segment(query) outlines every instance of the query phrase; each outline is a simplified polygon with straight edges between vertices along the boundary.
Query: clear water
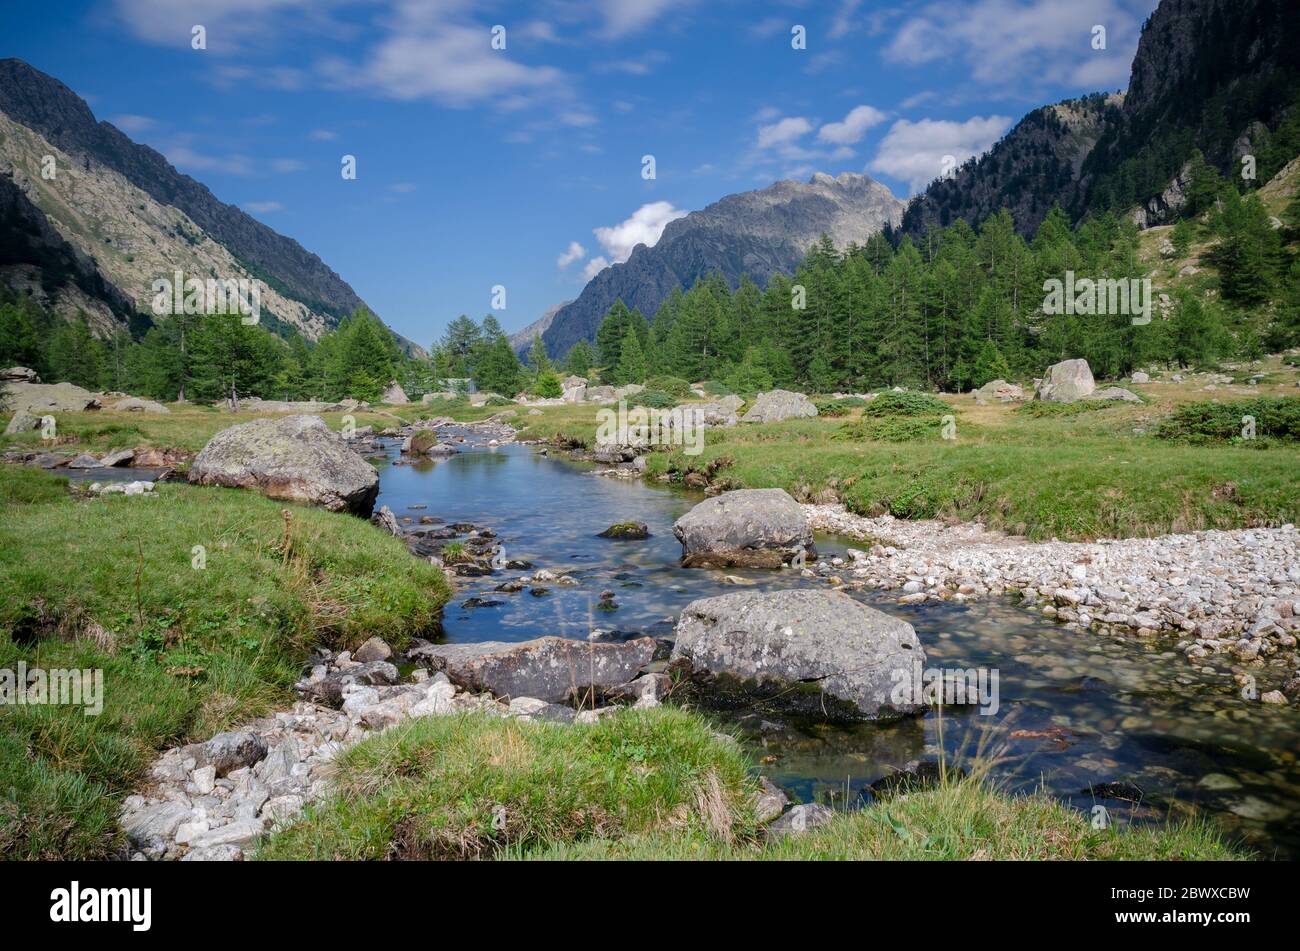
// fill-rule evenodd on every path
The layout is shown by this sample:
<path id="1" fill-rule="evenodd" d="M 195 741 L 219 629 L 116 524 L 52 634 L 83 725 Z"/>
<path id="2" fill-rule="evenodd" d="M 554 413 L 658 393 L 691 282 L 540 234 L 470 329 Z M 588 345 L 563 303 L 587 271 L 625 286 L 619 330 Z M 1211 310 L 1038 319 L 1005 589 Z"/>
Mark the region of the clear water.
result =
<path id="1" fill-rule="evenodd" d="M 912 624 L 926 649 L 930 666 L 998 669 L 1000 709 L 991 716 L 960 707 L 889 725 L 799 726 L 762 713 L 738 717 L 735 723 L 751 744 L 764 773 L 803 799 L 851 808 L 871 798 L 869 784 L 915 761 L 935 761 L 942 749 L 950 762 L 969 762 L 976 754 L 995 761 L 992 776 L 1014 790 L 1043 786 L 1085 812 L 1103 804 L 1115 823 L 1157 821 L 1194 812 L 1211 814 L 1225 829 L 1268 856 L 1300 857 L 1300 716 L 1292 709 L 1243 700 L 1227 674 L 1202 674 L 1174 651 L 1172 639 L 1119 639 L 1068 630 L 1004 598 L 960 605 L 944 603 L 903 606 L 887 596 L 863 590 L 849 593 Z M 382 462 L 380 501 L 401 517 L 435 516 L 446 523 L 467 522 L 493 530 L 506 555 L 579 580 L 575 588 L 546 583 L 546 594 L 495 592 L 497 584 L 532 572 L 506 569 L 481 578 L 462 578 L 444 617 L 446 637 L 451 641 L 520 640 L 551 634 L 583 639 L 593 628 L 666 635 L 683 606 L 695 598 L 745 589 L 723 580 L 728 575 L 752 580 L 766 588 L 826 584 L 788 571 L 682 569 L 671 524 L 702 497 L 665 486 L 593 475 L 595 468 L 519 445 L 485 447 L 471 435 L 463 453 L 443 460 L 397 466 Z M 645 521 L 652 535 L 644 541 L 606 540 L 596 534 L 615 522 Z M 1090 786 L 1130 782 L 1143 792 L 1139 803 L 1095 796 Z M 819 536 L 816 544 L 821 558 L 843 552 L 845 541 Z M 472 595 L 502 601 L 499 606 L 461 607 Z M 602 591 L 613 591 L 617 610 L 599 610 Z"/>

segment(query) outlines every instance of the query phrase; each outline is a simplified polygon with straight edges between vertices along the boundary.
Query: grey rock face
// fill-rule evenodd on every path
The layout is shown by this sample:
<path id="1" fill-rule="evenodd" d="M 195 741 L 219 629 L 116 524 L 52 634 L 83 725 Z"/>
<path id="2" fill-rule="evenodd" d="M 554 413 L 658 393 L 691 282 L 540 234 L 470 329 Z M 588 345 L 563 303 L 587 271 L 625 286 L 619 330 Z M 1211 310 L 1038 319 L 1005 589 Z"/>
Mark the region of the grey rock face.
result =
<path id="1" fill-rule="evenodd" d="M 1135 371 L 1131 376 L 1131 381 L 1135 384 L 1145 384 L 1151 381 L 1148 373 L 1141 371 Z"/>
<path id="2" fill-rule="evenodd" d="M 0 369 L 0 383 L 15 382 L 40 383 L 40 379 L 34 370 L 24 367 L 12 367 L 5 369 Z"/>
<path id="3" fill-rule="evenodd" d="M 1048 368 L 1047 375 L 1038 388 L 1034 399 L 1054 402 L 1071 403 L 1089 396 L 1096 388 L 1094 379 L 1086 359 L 1072 359 L 1055 364 Z"/>
<path id="4" fill-rule="evenodd" d="M 706 696 L 713 685 L 721 692 L 756 696 L 798 712 L 835 719 L 868 719 L 919 712 L 924 706 L 898 691 L 899 685 L 910 685 L 914 670 L 925 661 L 924 651 L 911 625 L 835 591 L 792 590 L 773 592 L 742 592 L 694 601 L 685 608 L 677 624 L 672 665 L 691 673 Z"/>
<path id="5" fill-rule="evenodd" d="M 153 414 L 170 414 L 170 409 L 161 403 L 151 400 L 135 397 L 127 397 L 112 404 L 112 410 L 120 412 L 139 412 Z"/>
<path id="6" fill-rule="evenodd" d="M 801 506 L 783 489 L 745 489 L 728 492 L 699 503 L 674 523 L 674 533 L 683 546 L 683 562 L 689 566 L 749 565 L 778 567 L 800 548 L 811 551 L 813 538 L 806 514 Z"/>
<path id="7" fill-rule="evenodd" d="M 401 405 L 408 404 L 410 401 L 404 390 L 396 380 L 392 380 L 384 390 L 380 402 L 393 405 Z"/>
<path id="8" fill-rule="evenodd" d="M 332 671 L 320 679 L 306 682 L 300 687 L 304 697 L 336 708 L 342 704 L 346 688 L 352 685 L 392 685 L 399 681 L 399 672 L 397 667 L 386 661 L 373 661 L 365 663 L 358 663 L 342 669 Z"/>
<path id="9" fill-rule="evenodd" d="M 798 835 L 818 826 L 824 825 L 834 819 L 836 813 L 825 805 L 815 804 L 798 804 L 767 826 L 769 836 L 778 837 L 793 834 Z"/>
<path id="10" fill-rule="evenodd" d="M 564 702 L 592 690 L 599 693 L 632 680 L 654 656 L 655 643 L 652 638 L 639 638 L 619 643 L 595 643 L 550 636 L 518 643 L 494 642 L 426 646 L 409 653 L 413 658 L 435 669 L 444 670 L 454 684 L 475 691 L 487 691 L 499 698 L 529 697 L 550 703 Z"/>
<path id="11" fill-rule="evenodd" d="M 758 394 L 753 405 L 739 421 L 753 423 L 776 422 L 791 418 L 814 417 L 818 415 L 817 408 L 805 394 L 780 389 Z"/>
<path id="12" fill-rule="evenodd" d="M 317 504 L 334 511 L 344 510 L 369 517 L 379 488 L 377 471 L 349 448 L 342 438 L 329 430 L 323 420 L 315 416 L 299 415 L 273 419 L 260 419 L 223 430 L 213 437 L 192 463 L 188 480 L 197 484 L 257 489 L 272 498 Z"/>

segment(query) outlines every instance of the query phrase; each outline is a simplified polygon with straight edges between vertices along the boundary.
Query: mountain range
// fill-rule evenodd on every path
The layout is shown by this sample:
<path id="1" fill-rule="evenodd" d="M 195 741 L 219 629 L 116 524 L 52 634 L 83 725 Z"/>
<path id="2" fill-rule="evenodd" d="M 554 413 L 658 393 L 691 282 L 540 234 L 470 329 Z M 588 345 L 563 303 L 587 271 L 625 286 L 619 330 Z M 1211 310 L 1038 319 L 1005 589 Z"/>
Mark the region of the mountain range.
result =
<path id="1" fill-rule="evenodd" d="M 762 189 L 729 195 L 703 209 L 670 222 L 653 248 L 638 244 L 626 261 L 603 269 L 590 280 L 577 299 L 557 310 L 542 339 L 551 357 L 562 356 L 577 340 L 593 338 L 597 327 L 616 299 L 650 317 L 674 288 L 688 288 L 697 279 L 719 272 L 734 289 L 744 273 L 762 287 L 775 273 L 791 273 L 822 234 L 828 234 L 838 247 L 864 242 L 871 236 L 900 222 L 905 206 L 889 189 L 864 174 L 845 173 L 835 177 L 817 172 L 807 183 L 783 180 Z"/>
<path id="2" fill-rule="evenodd" d="M 1055 203 L 1076 221 L 1087 214 L 1114 211 L 1130 214 L 1140 227 L 1169 222 L 1184 204 L 1188 172 L 1194 149 L 1224 175 L 1237 174 L 1243 155 L 1266 160 L 1271 167 L 1259 170 L 1259 181 L 1265 181 L 1294 155 L 1291 143 L 1268 154 L 1277 130 L 1289 114 L 1294 124 L 1300 103 L 1300 5 L 1294 0 L 1163 0 L 1143 26 L 1126 93 L 1099 93 L 1030 111 L 994 148 L 929 187 L 908 205 L 902 230 L 917 238 L 933 225 L 946 226 L 960 217 L 973 225 L 1005 206 L 1012 212 L 1018 230 L 1030 235 Z"/>
<path id="3" fill-rule="evenodd" d="M 157 151 L 135 142 L 110 123 L 97 121 L 87 103 L 62 83 L 18 59 L 0 60 L 0 282 L 30 291 L 40 301 L 69 318 L 82 312 L 100 334 L 137 319 L 149 309 L 152 282 L 179 269 L 188 276 L 261 279 L 263 321 L 271 328 L 287 324 L 314 340 L 364 303 L 351 286 L 317 256 L 234 206 L 221 202 L 204 185 L 178 171 Z M 419 351 L 412 343 L 397 338 L 410 352 Z"/>

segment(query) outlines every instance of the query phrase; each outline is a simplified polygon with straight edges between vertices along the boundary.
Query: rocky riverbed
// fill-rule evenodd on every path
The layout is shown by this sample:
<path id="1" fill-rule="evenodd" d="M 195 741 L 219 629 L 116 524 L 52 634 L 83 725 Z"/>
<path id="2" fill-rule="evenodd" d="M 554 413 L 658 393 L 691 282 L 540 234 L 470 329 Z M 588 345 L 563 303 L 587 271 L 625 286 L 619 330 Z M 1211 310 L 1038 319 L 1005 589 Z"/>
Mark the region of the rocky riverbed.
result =
<path id="1" fill-rule="evenodd" d="M 866 550 L 852 549 L 838 563 L 820 562 L 811 570 L 836 582 L 899 591 L 901 603 L 911 604 L 934 600 L 960 601 L 991 594 L 1018 593 L 1026 605 L 1060 621 L 1081 628 L 1102 628 L 1144 636 L 1173 631 L 1183 636 L 1178 648 L 1195 664 L 1217 655 L 1241 665 L 1269 661 L 1294 674 L 1300 663 L 1297 641 L 1300 631 L 1300 532 L 1294 525 L 1082 543 L 1037 543 L 991 531 L 979 525 L 864 517 L 852 514 L 841 505 L 807 505 L 813 529 L 870 542 Z M 1264 694 L 1271 703 L 1300 699 L 1300 672 L 1280 692 Z"/>

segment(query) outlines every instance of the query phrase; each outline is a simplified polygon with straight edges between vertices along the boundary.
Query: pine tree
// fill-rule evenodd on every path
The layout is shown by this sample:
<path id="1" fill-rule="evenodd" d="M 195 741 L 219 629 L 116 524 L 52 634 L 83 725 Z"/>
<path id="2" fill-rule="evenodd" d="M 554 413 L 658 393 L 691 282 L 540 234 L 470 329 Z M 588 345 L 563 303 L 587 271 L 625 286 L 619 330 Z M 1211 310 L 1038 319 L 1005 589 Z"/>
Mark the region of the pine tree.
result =
<path id="1" fill-rule="evenodd" d="M 627 334 L 622 344 L 620 357 L 614 382 L 621 384 L 643 384 L 646 378 L 647 370 L 639 336 L 634 326 L 629 326 Z"/>

